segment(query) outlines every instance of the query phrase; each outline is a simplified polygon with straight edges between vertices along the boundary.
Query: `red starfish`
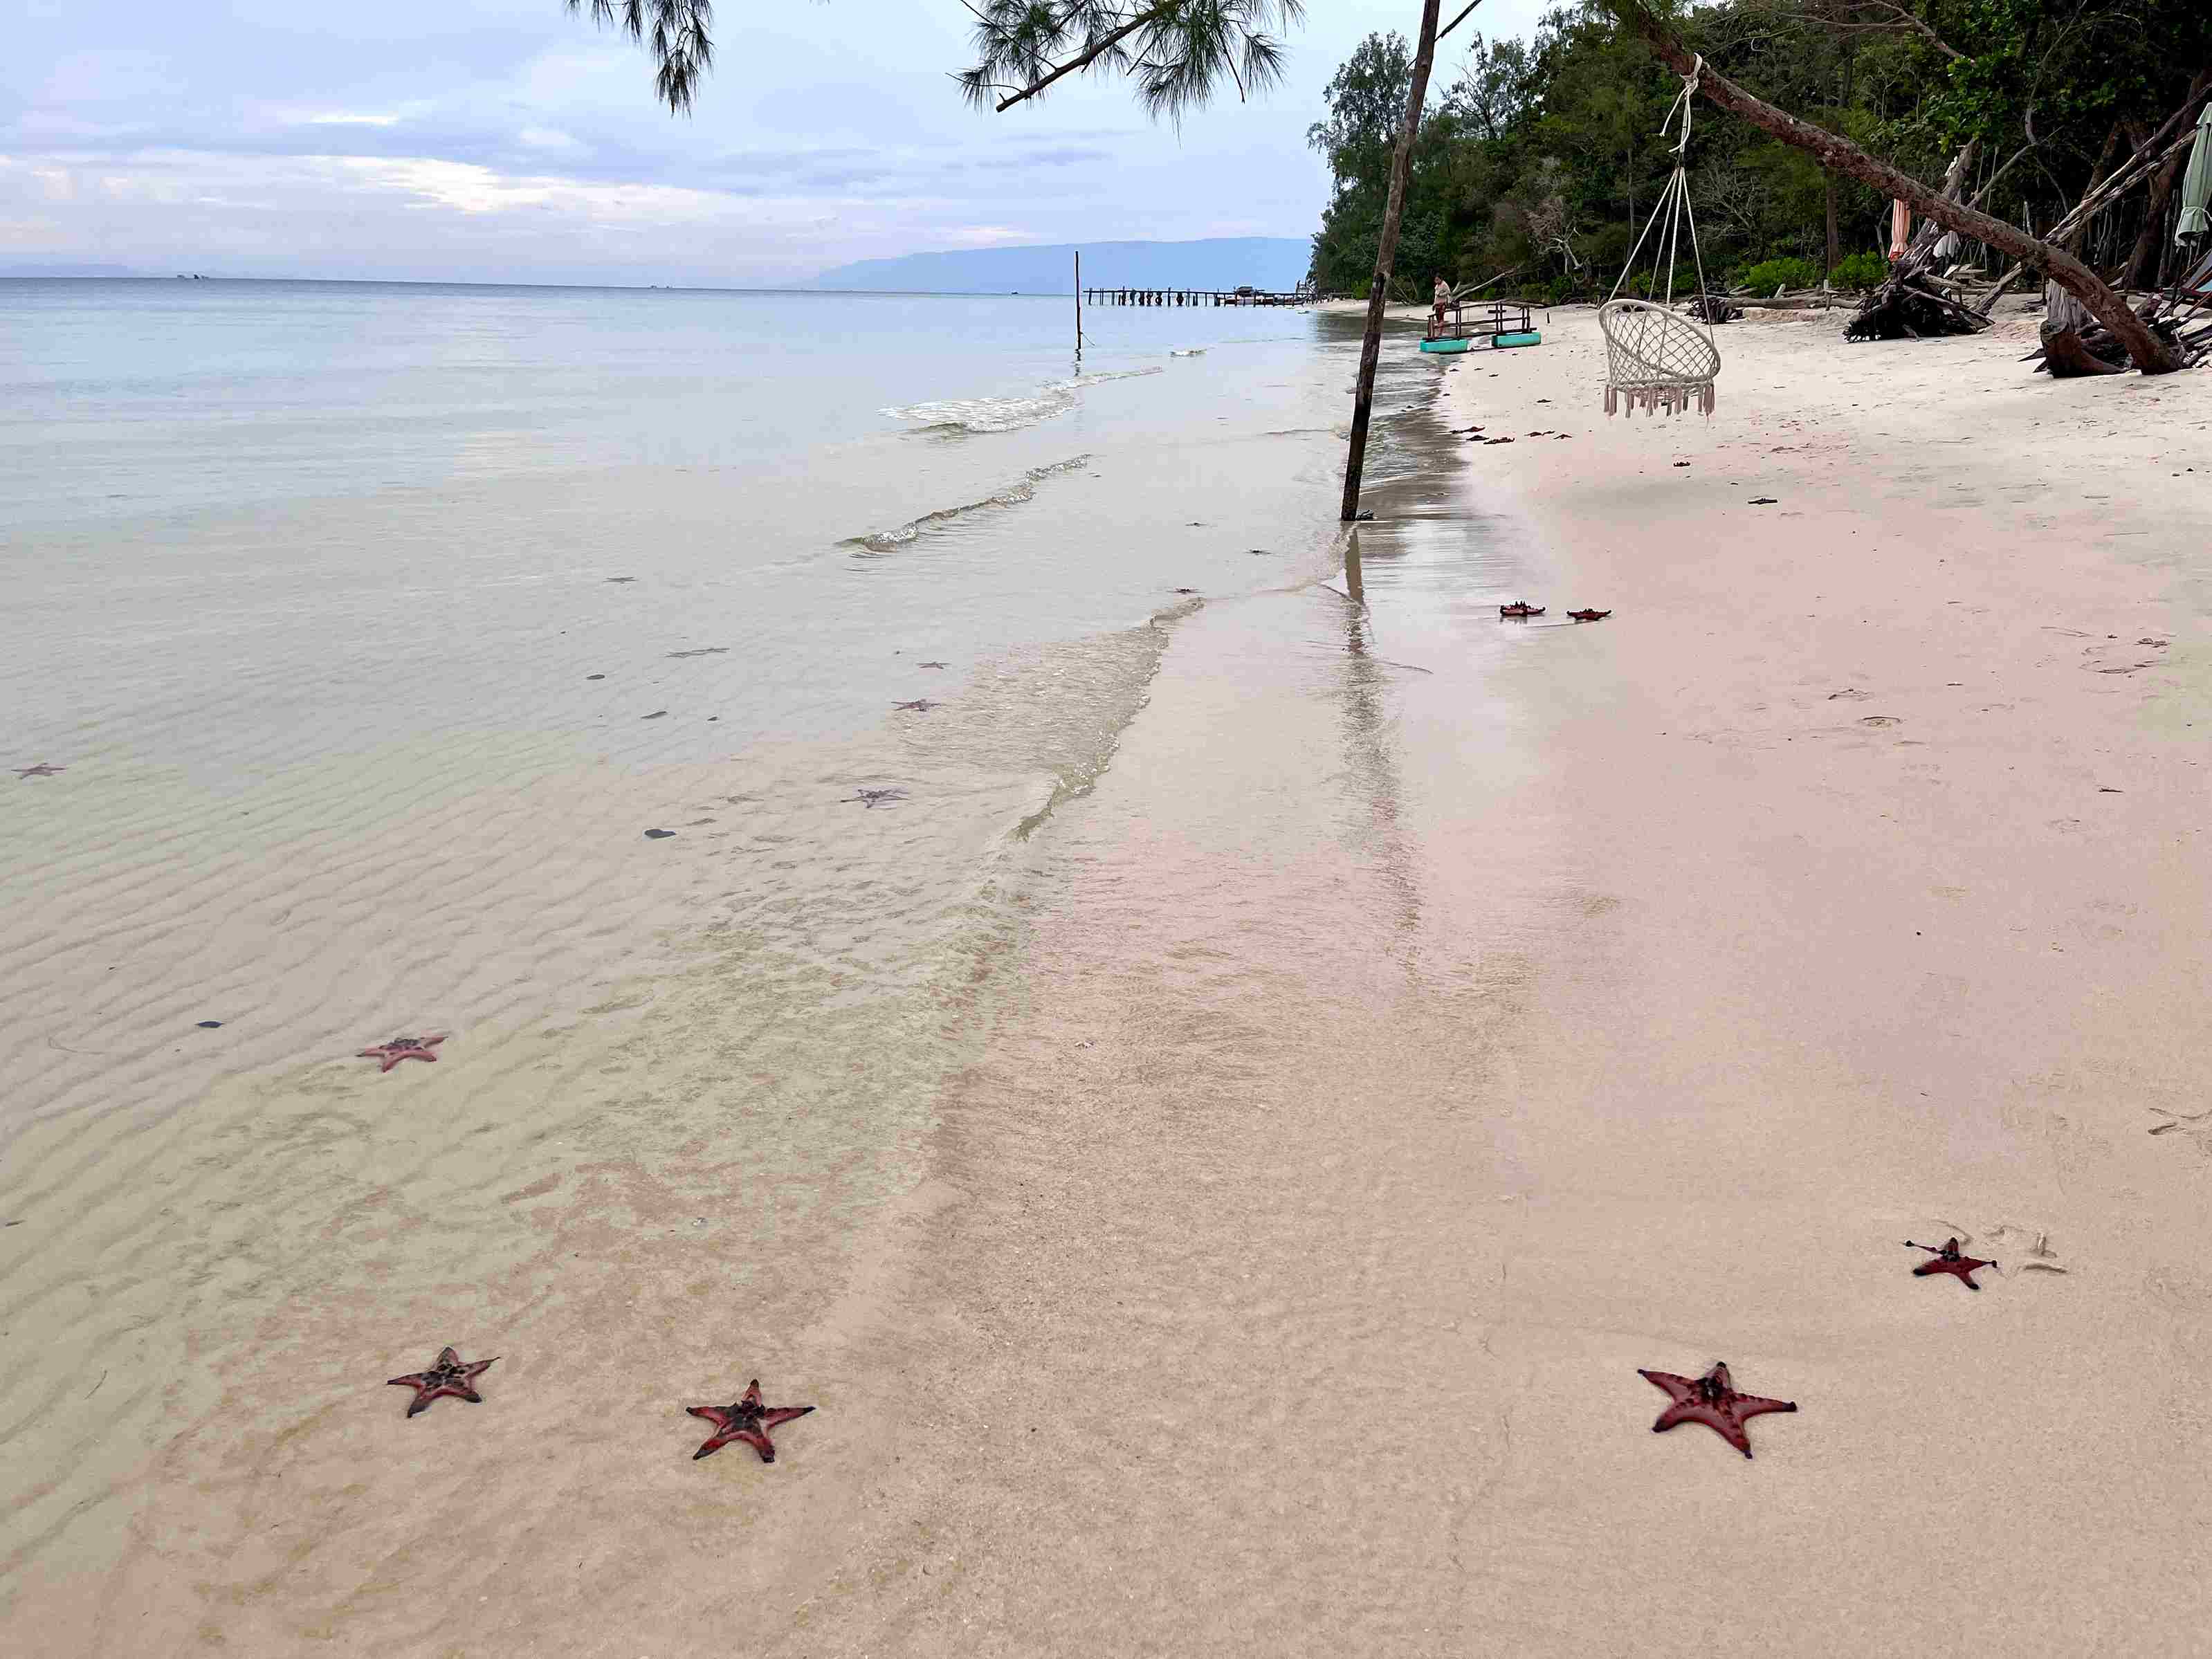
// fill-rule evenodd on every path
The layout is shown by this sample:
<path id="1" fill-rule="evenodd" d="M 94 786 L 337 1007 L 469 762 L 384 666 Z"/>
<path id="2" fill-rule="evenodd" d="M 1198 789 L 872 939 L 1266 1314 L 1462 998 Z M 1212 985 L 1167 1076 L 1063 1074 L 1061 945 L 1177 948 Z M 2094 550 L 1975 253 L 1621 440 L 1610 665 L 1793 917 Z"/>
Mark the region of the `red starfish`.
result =
<path id="1" fill-rule="evenodd" d="M 1701 1422 L 1718 1432 L 1748 1459 L 1753 1455 L 1745 1426 L 1747 1419 L 1762 1413 L 1797 1411 L 1796 1403 L 1735 1392 L 1726 1364 L 1718 1362 L 1705 1377 L 1695 1378 L 1640 1369 L 1638 1374 L 1669 1394 L 1673 1402 L 1653 1425 L 1654 1432 L 1663 1431 L 1684 1422 Z"/>
<path id="2" fill-rule="evenodd" d="M 763 1403 L 757 1378 L 751 1380 L 743 1398 L 726 1407 L 695 1406 L 686 1407 L 688 1413 L 714 1423 L 716 1431 L 694 1453 L 694 1461 L 708 1456 L 732 1441 L 741 1441 L 754 1448 L 764 1463 L 775 1461 L 775 1451 L 767 1431 L 812 1412 L 815 1407 L 767 1407 Z"/>
<path id="3" fill-rule="evenodd" d="M 473 1385 L 473 1379 L 494 1363 L 497 1358 L 464 1364 L 454 1348 L 449 1346 L 442 1348 L 433 1368 L 420 1372 L 388 1380 L 388 1385 L 410 1386 L 417 1391 L 405 1414 L 410 1418 L 426 1409 L 436 1398 L 448 1395 L 474 1403 L 483 1403 Z"/>
<path id="4" fill-rule="evenodd" d="M 67 769 L 64 767 L 58 767 L 42 763 L 27 768 L 15 769 L 16 775 L 21 779 L 55 775 Z"/>
<path id="5" fill-rule="evenodd" d="M 1934 1259 L 1913 1268 L 1914 1276 L 1927 1276 L 1937 1273 L 1950 1273 L 1957 1277 L 1972 1291 L 1981 1288 L 1970 1278 L 1972 1272 L 1983 1267 L 1996 1267 L 1996 1262 L 1963 1256 L 1960 1249 L 1960 1241 L 1953 1237 L 1941 1248 L 1917 1244 L 1910 1240 L 1905 1242 L 1908 1247 L 1930 1251 Z"/>
<path id="6" fill-rule="evenodd" d="M 362 1051 L 356 1057 L 379 1058 L 381 1061 L 380 1073 L 387 1073 L 402 1060 L 410 1058 L 434 1062 L 438 1057 L 432 1050 L 447 1038 L 445 1034 L 419 1039 L 408 1036 L 397 1036 L 386 1043 Z"/>
<path id="7" fill-rule="evenodd" d="M 1604 619 L 1613 613 L 1608 610 L 1583 609 L 1580 610 L 1571 610 L 1567 613 L 1572 620 L 1577 623 L 1590 623 Z"/>
<path id="8" fill-rule="evenodd" d="M 1517 601 L 1508 605 L 1502 605 L 1498 607 L 1501 618 L 1528 618 L 1544 614 L 1544 608 L 1533 606 L 1524 601 Z"/>

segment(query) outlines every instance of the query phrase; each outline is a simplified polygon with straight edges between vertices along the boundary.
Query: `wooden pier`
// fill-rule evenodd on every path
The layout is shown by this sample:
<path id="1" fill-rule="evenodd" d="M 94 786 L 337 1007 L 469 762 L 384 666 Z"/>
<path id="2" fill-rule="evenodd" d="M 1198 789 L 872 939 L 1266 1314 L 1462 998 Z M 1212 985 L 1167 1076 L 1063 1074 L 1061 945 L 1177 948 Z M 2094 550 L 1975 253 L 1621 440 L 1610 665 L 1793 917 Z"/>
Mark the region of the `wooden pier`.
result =
<path id="1" fill-rule="evenodd" d="M 1227 291 L 1182 289 L 1133 288 L 1091 288 L 1080 290 L 1086 304 L 1157 307 L 1255 306 L 1279 307 L 1311 305 L 1318 296 L 1310 285 L 1302 285 L 1292 291 L 1268 291 L 1246 287 Z"/>

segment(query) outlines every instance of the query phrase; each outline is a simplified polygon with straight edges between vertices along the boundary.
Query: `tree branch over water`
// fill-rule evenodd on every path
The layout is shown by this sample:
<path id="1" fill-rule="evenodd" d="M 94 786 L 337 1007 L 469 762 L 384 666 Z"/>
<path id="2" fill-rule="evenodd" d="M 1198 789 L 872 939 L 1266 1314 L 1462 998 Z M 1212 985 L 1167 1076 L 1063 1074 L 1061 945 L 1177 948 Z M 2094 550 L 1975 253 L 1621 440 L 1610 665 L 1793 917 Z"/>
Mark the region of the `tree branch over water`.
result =
<path id="1" fill-rule="evenodd" d="M 1096 67 L 1125 74 L 1133 81 L 1137 99 L 1148 113 L 1174 121 L 1206 103 L 1227 82 L 1242 100 L 1279 82 L 1286 53 L 1278 33 L 1304 21 L 1304 0 L 1162 0 L 1146 7 L 1119 0 L 963 0 L 978 20 L 973 37 L 981 62 L 955 77 L 971 105 L 991 104 L 999 112 L 1040 94 L 1065 76 Z M 994 100 L 1009 82 L 1018 89 Z"/>
<path id="2" fill-rule="evenodd" d="M 692 108 L 698 83 L 713 64 L 714 46 L 710 33 L 714 18 L 712 0 L 588 0 L 591 16 L 601 27 L 616 28 L 641 44 L 647 44 L 657 61 L 656 94 L 673 113 L 688 113 Z M 586 0 L 565 0 L 572 15 L 582 10 Z"/>

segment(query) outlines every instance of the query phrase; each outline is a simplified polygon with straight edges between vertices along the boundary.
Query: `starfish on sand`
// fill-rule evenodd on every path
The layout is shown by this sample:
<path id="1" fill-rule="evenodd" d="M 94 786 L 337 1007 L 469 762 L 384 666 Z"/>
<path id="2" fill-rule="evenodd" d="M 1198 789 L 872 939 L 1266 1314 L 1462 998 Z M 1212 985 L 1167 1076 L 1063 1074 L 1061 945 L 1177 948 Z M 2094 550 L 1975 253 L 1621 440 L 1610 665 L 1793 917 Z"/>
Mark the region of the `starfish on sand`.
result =
<path id="1" fill-rule="evenodd" d="M 18 779 L 55 775 L 66 770 L 66 767 L 58 767 L 48 763 L 41 763 L 31 767 L 15 769 Z"/>
<path id="2" fill-rule="evenodd" d="M 1705 1376 L 1696 1378 L 1641 1369 L 1638 1374 L 1669 1394 L 1672 1402 L 1652 1425 L 1655 1432 L 1666 1431 L 1683 1422 L 1702 1423 L 1718 1432 L 1748 1459 L 1753 1455 L 1745 1425 L 1748 1418 L 1768 1413 L 1795 1413 L 1798 1408 L 1794 1402 L 1745 1395 L 1735 1391 L 1726 1364 L 1718 1362 Z"/>
<path id="3" fill-rule="evenodd" d="M 1498 606 L 1501 619 L 1513 618 L 1524 619 L 1545 614 L 1543 607 L 1532 606 L 1523 600 Z"/>
<path id="4" fill-rule="evenodd" d="M 410 1386 L 417 1391 L 406 1413 L 410 1418 L 425 1410 L 436 1398 L 452 1396 L 473 1403 L 483 1403 L 473 1385 L 473 1379 L 495 1362 L 496 1358 L 464 1364 L 454 1348 L 448 1346 L 441 1351 L 434 1365 L 423 1371 L 389 1379 L 387 1385 Z"/>
<path id="5" fill-rule="evenodd" d="M 694 1462 L 707 1456 L 735 1440 L 751 1445 L 763 1462 L 775 1462 L 776 1455 L 768 1431 L 813 1412 L 815 1407 L 769 1407 L 763 1405 L 759 1380 L 753 1379 L 741 1399 L 727 1407 L 686 1407 L 688 1413 L 713 1423 L 715 1432 L 694 1453 Z"/>
<path id="6" fill-rule="evenodd" d="M 1996 1267 L 1996 1261 L 1978 1260 L 1962 1255 L 1958 1238 L 1951 1237 L 1940 1248 L 1905 1241 L 1907 1247 L 1929 1251 L 1933 1259 L 1914 1267 L 1914 1276 L 1927 1276 L 1938 1273 L 1950 1273 L 1960 1279 L 1969 1290 L 1981 1289 L 1970 1276 L 1973 1271 L 1984 1267 Z"/>
<path id="7" fill-rule="evenodd" d="M 1575 623 L 1591 623 L 1604 619 L 1613 613 L 1608 610 L 1585 609 L 1582 610 L 1571 610 L 1567 613 Z"/>
<path id="8" fill-rule="evenodd" d="M 934 660 L 921 661 L 918 665 L 926 669 L 945 669 L 948 665 L 945 662 Z"/>
<path id="9" fill-rule="evenodd" d="M 381 1060 L 380 1074 L 390 1071 L 403 1060 L 412 1059 L 434 1062 L 438 1057 L 433 1050 L 447 1038 L 445 1033 L 428 1037 L 395 1036 L 387 1042 L 360 1052 L 356 1057 L 377 1058 Z"/>
<path id="10" fill-rule="evenodd" d="M 896 709 L 903 711 L 927 712 L 944 705 L 924 698 L 911 701 L 896 702 L 894 706 Z"/>
<path id="11" fill-rule="evenodd" d="M 877 805 L 897 801 L 906 799 L 906 791 L 896 788 L 860 788 L 854 797 L 843 798 L 846 804 L 860 803 L 872 810 Z"/>

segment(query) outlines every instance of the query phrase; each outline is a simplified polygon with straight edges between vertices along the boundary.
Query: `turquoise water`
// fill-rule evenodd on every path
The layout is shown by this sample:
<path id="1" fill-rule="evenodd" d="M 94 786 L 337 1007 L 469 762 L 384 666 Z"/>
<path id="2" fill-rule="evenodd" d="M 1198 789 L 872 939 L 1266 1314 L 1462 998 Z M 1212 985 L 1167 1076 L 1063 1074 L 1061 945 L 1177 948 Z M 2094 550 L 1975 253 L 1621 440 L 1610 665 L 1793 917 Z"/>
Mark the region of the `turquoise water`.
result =
<path id="1" fill-rule="evenodd" d="M 453 670 L 478 710 L 499 709 L 555 639 L 628 663 L 642 632 L 668 649 L 720 650 L 684 683 L 719 710 L 714 737 L 827 738 L 880 720 L 884 689 L 852 672 L 926 640 L 924 653 L 967 665 L 1114 633 L 1179 602 L 1178 587 L 1217 599 L 1323 574 L 1335 561 L 1334 502 L 1358 319 L 1291 310 L 1091 308 L 1079 362 L 1069 300 L 279 283 L 0 281 L 0 584 L 19 635 L 0 677 L 38 745 L 42 720 L 82 720 L 90 703 L 126 718 L 149 692 L 129 662 L 148 665 L 164 699 L 213 697 L 246 658 L 341 702 L 349 721 L 402 740 L 426 731 L 416 716 L 369 717 L 392 676 Z M 1420 396 L 1430 380 L 1416 363 L 1387 398 Z"/>
<path id="2" fill-rule="evenodd" d="M 1091 309 L 1081 362 L 1074 355 L 1073 301 L 1066 299 L 478 287 L 339 283 L 0 281 L 0 520 L 13 525 L 620 466 L 775 465 L 921 426 L 958 424 L 1000 433 L 1073 413 L 1082 374 L 1164 372 L 1176 347 L 1233 348 L 1240 373 L 1315 338 L 1315 318 L 1277 310 Z"/>
<path id="3" fill-rule="evenodd" d="M 0 298 L 0 762 L 64 769 L 0 792 L 0 911 L 15 917 L 0 987 L 32 1030 L 136 1033 L 151 1052 L 219 1002 L 239 1047 L 208 1048 L 208 1061 L 276 1068 L 346 1044 L 355 1026 L 477 1030 L 589 1004 L 634 951 L 720 952 L 719 1012 L 801 1033 L 780 1075 L 842 1077 L 858 1052 L 919 1099 L 942 1067 L 887 1014 L 921 981 L 958 1000 L 972 961 L 1009 959 L 1055 815 L 1104 775 L 1187 617 L 1269 591 L 1310 597 L 1341 562 L 1337 501 L 1359 319 L 1282 309 L 1096 310 L 1079 362 L 1066 300 L 237 283 L 9 282 Z M 210 1073 L 151 1069 L 125 1081 L 75 1059 L 18 1096 L 13 1115 L 182 1106 Z M 1389 413 L 1422 403 L 1436 375 L 1411 349 L 1390 354 L 1372 477 L 1396 470 Z M 889 811 L 855 804 L 861 788 L 902 791 Z"/>

